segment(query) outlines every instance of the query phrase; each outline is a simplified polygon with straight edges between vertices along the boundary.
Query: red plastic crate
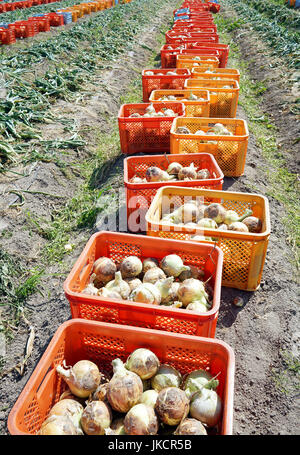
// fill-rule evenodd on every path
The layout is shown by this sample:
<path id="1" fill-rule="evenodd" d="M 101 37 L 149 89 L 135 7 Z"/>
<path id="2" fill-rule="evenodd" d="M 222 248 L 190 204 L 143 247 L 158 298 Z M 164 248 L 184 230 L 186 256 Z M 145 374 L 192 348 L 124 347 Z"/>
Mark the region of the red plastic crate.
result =
<path id="1" fill-rule="evenodd" d="M 35 26 L 32 22 L 25 20 L 27 21 L 16 21 L 12 24 L 9 24 L 9 28 L 14 28 L 16 38 L 26 38 L 35 36 L 36 32 L 35 31 Z"/>
<path id="2" fill-rule="evenodd" d="M 8 430 L 11 435 L 33 435 L 37 433 L 52 408 L 66 388 L 65 382 L 56 374 L 56 367 L 65 360 L 67 365 L 74 365 L 77 361 L 85 359 L 95 362 L 102 373 L 112 376 L 112 360 L 119 357 L 124 363 L 130 353 L 136 349 L 142 347 L 152 350 L 158 357 L 161 363 L 166 363 L 179 370 L 183 376 L 197 369 L 206 369 L 214 376 L 218 375 L 219 384 L 217 390 L 223 404 L 223 411 L 217 434 L 222 435 L 231 435 L 233 422 L 235 359 L 234 352 L 230 346 L 221 340 L 162 332 L 158 333 L 154 330 L 74 319 L 64 323 L 58 328 L 8 416 Z"/>
<path id="3" fill-rule="evenodd" d="M 50 31 L 50 22 L 49 18 L 43 17 L 32 17 L 27 19 L 30 21 L 36 24 L 39 33 L 40 32 L 45 32 Z"/>
<path id="4" fill-rule="evenodd" d="M 146 155 L 140 156 L 129 157 L 124 160 L 124 181 L 126 196 L 126 200 L 128 228 L 132 232 L 136 231 L 131 223 L 131 216 L 136 222 L 137 216 L 136 214 L 139 210 L 139 224 L 141 233 L 146 231 L 145 215 L 158 189 L 164 186 L 180 186 L 211 189 L 222 190 L 224 175 L 212 154 L 206 153 L 200 153 L 198 154 Z M 130 183 L 131 178 L 136 175 L 144 179 L 147 168 L 151 166 L 156 166 L 164 170 L 166 170 L 171 162 L 177 162 L 181 164 L 185 167 L 193 163 L 199 169 L 208 169 L 211 174 L 211 179 L 186 181 L 162 182 Z"/>
<path id="5" fill-rule="evenodd" d="M 160 51 L 161 61 L 161 67 L 164 68 L 175 68 L 176 66 L 176 56 L 180 53 L 183 48 L 187 48 L 185 44 L 166 44 L 161 47 Z"/>
<path id="6" fill-rule="evenodd" d="M 170 131 L 174 117 L 153 117 L 145 118 L 143 117 L 133 118 L 129 116 L 134 113 L 144 114 L 146 109 L 151 103 L 139 103 L 137 104 L 126 104 L 122 105 L 119 111 L 118 117 L 121 151 L 125 154 L 141 153 L 169 152 L 170 148 Z M 156 112 L 160 111 L 164 108 L 171 109 L 179 116 L 185 115 L 185 108 L 183 103 L 167 102 L 161 102 L 154 105 Z"/>
<path id="7" fill-rule="evenodd" d="M 219 42 L 219 38 L 218 34 L 213 31 L 211 32 L 197 32 L 179 33 L 172 31 L 174 32 L 167 32 L 166 35 L 166 43 L 169 44 L 175 44 L 183 42 L 184 43 L 188 43 L 197 41 L 202 42 L 212 42 L 217 43 Z"/>
<path id="8" fill-rule="evenodd" d="M 16 30 L 12 29 L 0 28 L 0 43 L 4 45 L 7 45 L 12 44 L 16 42 L 15 31 Z"/>
<path id="9" fill-rule="evenodd" d="M 10 11 L 14 11 L 16 8 L 15 3 L 6 3 L 5 10 L 6 12 Z"/>
<path id="10" fill-rule="evenodd" d="M 185 26 L 187 27 L 181 26 L 174 28 L 171 29 L 170 32 L 179 33 L 199 32 L 209 32 L 207 31 L 212 32 L 210 31 L 217 33 L 217 26 L 214 24 L 210 24 L 212 25 L 200 26 Z"/>
<path id="11" fill-rule="evenodd" d="M 64 291 L 70 305 L 72 318 L 79 318 L 119 324 L 124 324 L 166 331 L 214 338 L 219 311 L 223 257 L 221 249 L 210 243 L 190 242 L 183 242 L 166 239 L 160 239 L 143 235 L 103 231 L 95 234 L 90 238 L 73 267 L 64 284 Z M 153 257 L 159 260 L 169 254 L 178 254 L 186 265 L 198 266 L 204 273 L 204 281 L 211 277 L 210 281 L 213 291 L 213 302 L 212 307 L 208 312 L 200 313 L 180 308 L 174 308 L 163 305 L 154 305 L 88 295 L 80 293 L 88 283 L 94 261 L 102 256 L 110 257 L 113 261 L 118 262 L 131 255 L 135 255 L 142 260 L 148 257 Z"/>
<path id="12" fill-rule="evenodd" d="M 185 81 L 191 77 L 191 72 L 187 69 L 178 69 L 174 68 L 148 69 L 144 69 L 142 72 L 143 99 L 143 102 L 148 102 L 152 91 L 160 89 L 183 89 Z M 176 72 L 176 75 L 167 75 L 168 71 Z M 146 75 L 147 71 L 151 71 L 155 74 L 151 75 Z"/>
<path id="13" fill-rule="evenodd" d="M 43 16 L 49 18 L 50 26 L 54 26 L 55 27 L 64 25 L 64 22 L 63 15 L 60 15 L 56 13 L 48 13 Z"/>

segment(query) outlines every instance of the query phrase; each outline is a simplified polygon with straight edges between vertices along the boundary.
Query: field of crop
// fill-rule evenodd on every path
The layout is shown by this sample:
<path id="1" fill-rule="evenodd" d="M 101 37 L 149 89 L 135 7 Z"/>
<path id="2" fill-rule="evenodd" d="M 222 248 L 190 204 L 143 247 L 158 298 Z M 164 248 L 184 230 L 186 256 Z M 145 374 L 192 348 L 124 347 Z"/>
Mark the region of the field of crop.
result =
<path id="1" fill-rule="evenodd" d="M 64 294 L 63 283 L 91 235 L 100 230 L 124 231 L 125 196 L 123 178 L 124 156 L 120 149 L 118 114 L 121 104 L 142 102 L 142 69 L 160 68 L 160 48 L 165 42 L 165 32 L 173 26 L 173 11 L 183 3 L 179 0 L 134 0 L 81 17 L 77 21 L 25 39 L 18 39 L 12 45 L 0 45 L 0 435 L 9 435 L 6 419 L 58 327 L 71 317 L 70 306 Z M 300 10 L 288 7 L 283 0 L 220 0 L 221 11 L 213 16 L 221 43 L 230 45 L 227 67 L 240 70 L 240 91 L 236 118 L 246 120 L 250 133 L 244 174 L 239 177 L 224 177 L 223 190 L 258 194 L 267 197 L 270 207 L 271 232 L 260 288 L 253 292 L 222 286 L 220 308 L 215 336 L 232 347 L 236 360 L 233 419 L 233 435 L 299 435 L 299 340 L 299 182 L 300 134 L 299 121 L 300 81 Z M 80 4 L 74 0 L 66 0 L 0 13 L 0 23 L 8 23 Z"/>

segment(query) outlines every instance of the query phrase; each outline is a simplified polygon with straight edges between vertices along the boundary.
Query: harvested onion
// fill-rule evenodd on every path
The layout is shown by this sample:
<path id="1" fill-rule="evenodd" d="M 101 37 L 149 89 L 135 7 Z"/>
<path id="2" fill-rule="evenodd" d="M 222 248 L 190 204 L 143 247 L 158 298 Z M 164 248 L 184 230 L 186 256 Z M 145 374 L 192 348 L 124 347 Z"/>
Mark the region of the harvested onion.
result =
<path id="1" fill-rule="evenodd" d="M 90 435 L 104 435 L 107 428 L 109 428 L 112 420 L 112 414 L 110 406 L 106 402 L 102 401 L 92 401 L 87 404 L 82 414 L 81 421 L 82 428 L 85 434 Z"/>
<path id="2" fill-rule="evenodd" d="M 197 392 L 191 397 L 190 406 L 190 415 L 209 427 L 214 427 L 220 420 L 222 412 L 222 402 L 219 396 L 216 391 L 204 388 Z"/>
<path id="3" fill-rule="evenodd" d="M 103 283 L 107 283 L 110 281 L 114 279 L 115 274 L 117 271 L 117 267 L 115 263 L 109 258 L 105 257 L 101 257 L 95 261 L 93 265 L 93 272 L 96 276 L 97 280 L 98 280 Z"/>
<path id="4" fill-rule="evenodd" d="M 83 405 L 77 401 L 73 399 L 64 399 L 57 402 L 51 409 L 48 417 L 55 416 L 66 416 L 70 418 L 76 428 L 77 428 L 78 434 L 83 434 L 81 429 L 80 422 L 81 417 L 84 409 Z"/>
<path id="5" fill-rule="evenodd" d="M 114 374 L 107 387 L 107 399 L 111 406 L 114 410 L 123 413 L 128 412 L 131 407 L 138 403 L 143 391 L 143 384 L 141 378 L 137 374 L 126 369 L 123 363 L 120 359 L 114 359 L 112 363 Z"/>
<path id="6" fill-rule="evenodd" d="M 182 380 L 182 375 L 176 369 L 169 365 L 165 364 L 161 364 L 155 376 L 151 380 L 151 387 L 159 393 L 163 388 L 170 387 L 180 387 Z"/>
<path id="7" fill-rule="evenodd" d="M 115 273 L 115 279 L 107 283 L 105 287 L 108 291 L 119 293 L 122 298 L 126 300 L 129 296 L 130 292 L 130 287 L 128 283 L 124 280 L 122 278 L 121 270 Z"/>
<path id="8" fill-rule="evenodd" d="M 140 403 L 141 403 L 145 404 L 154 408 L 157 400 L 158 394 L 159 393 L 155 390 L 151 389 L 144 391 L 140 399 Z"/>
<path id="9" fill-rule="evenodd" d="M 157 434 L 158 429 L 159 425 L 157 417 L 154 411 L 153 407 L 147 405 L 143 403 L 138 403 L 129 410 L 125 417 L 124 422 L 124 427 L 126 434 L 131 435 L 153 435 Z"/>
<path id="10" fill-rule="evenodd" d="M 155 284 L 158 280 L 162 280 L 166 278 L 166 276 L 163 270 L 158 267 L 155 267 L 150 269 L 144 274 L 143 281 L 145 283 L 150 283 Z"/>
<path id="11" fill-rule="evenodd" d="M 47 418 L 42 424 L 40 429 L 37 434 L 40 435 L 78 435 L 83 433 L 78 433 L 78 430 L 72 421 L 69 417 L 64 415 L 60 416 L 53 415 Z"/>
<path id="12" fill-rule="evenodd" d="M 142 283 L 142 284 L 132 291 L 132 292 L 129 297 L 129 300 L 131 300 L 135 302 L 139 302 L 148 304 L 159 305 L 161 302 L 161 295 L 159 290 L 154 284 L 150 283 Z"/>
<path id="13" fill-rule="evenodd" d="M 202 387 L 215 389 L 219 386 L 219 381 L 213 377 L 210 373 L 203 369 L 198 369 L 200 370 L 195 370 L 188 374 L 184 380 L 183 387 L 182 387 L 189 399 L 196 392 L 202 389 Z"/>
<path id="14" fill-rule="evenodd" d="M 64 380 L 68 385 L 72 393 L 76 396 L 82 398 L 86 398 L 93 392 L 94 392 L 100 383 L 101 378 L 101 374 L 96 364 L 88 360 L 81 360 L 76 363 L 73 367 L 69 367 L 58 365 L 56 368 L 57 373 L 62 376 Z"/>
<path id="15" fill-rule="evenodd" d="M 143 380 L 149 379 L 154 376 L 157 372 L 160 365 L 160 362 L 158 358 L 151 350 L 144 348 L 139 348 L 132 352 L 127 359 L 125 364 L 125 368 L 139 375 L 139 377 Z"/>
<path id="16" fill-rule="evenodd" d="M 180 284 L 177 295 L 178 295 L 178 300 L 182 302 L 184 306 L 186 306 L 195 301 L 202 301 L 203 298 L 207 299 L 208 295 L 206 292 L 205 287 L 203 282 L 194 278 L 190 278 L 185 280 Z"/>
<path id="17" fill-rule="evenodd" d="M 186 419 L 182 421 L 178 427 L 176 429 L 174 434 L 177 435 L 207 435 L 207 432 L 204 426 L 201 422 L 196 419 L 190 418 L 186 418 Z"/>
<path id="18" fill-rule="evenodd" d="M 165 256 L 162 260 L 161 259 L 160 266 L 167 276 L 172 276 L 176 278 L 177 277 L 185 270 L 188 270 L 188 266 L 184 265 L 182 260 L 179 255 L 174 254 L 173 254 Z"/>
<path id="19" fill-rule="evenodd" d="M 155 407 L 155 409 L 160 419 L 164 424 L 172 426 L 178 425 L 188 414 L 189 410 L 189 400 L 186 395 L 184 391 L 176 387 L 168 387 L 161 390 L 158 395 Z"/>

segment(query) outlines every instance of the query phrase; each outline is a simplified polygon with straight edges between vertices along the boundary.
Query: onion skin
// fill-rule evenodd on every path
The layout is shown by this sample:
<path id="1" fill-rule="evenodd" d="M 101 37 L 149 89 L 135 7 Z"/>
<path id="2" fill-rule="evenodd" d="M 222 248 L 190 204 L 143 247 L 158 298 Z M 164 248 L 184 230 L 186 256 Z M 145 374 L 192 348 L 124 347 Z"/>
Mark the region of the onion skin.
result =
<path id="1" fill-rule="evenodd" d="M 191 418 L 186 418 L 185 420 L 181 422 L 179 426 L 177 428 L 174 434 L 177 435 L 207 435 L 207 432 L 205 428 L 199 420 Z"/>
<path id="2" fill-rule="evenodd" d="M 106 429 L 105 432 L 106 435 L 126 435 L 125 429 L 124 426 L 124 417 L 120 418 L 119 418 L 113 421 L 109 429 Z"/>
<path id="3" fill-rule="evenodd" d="M 205 218 L 209 218 L 213 219 L 216 223 L 223 223 L 225 219 L 226 215 L 226 210 L 221 204 L 217 203 L 213 203 L 206 207 L 204 214 Z"/>
<path id="4" fill-rule="evenodd" d="M 184 391 L 176 387 L 168 387 L 161 390 L 157 398 L 155 409 L 160 419 L 164 424 L 172 426 L 178 425 L 188 414 L 189 410 L 189 400 L 186 395 Z"/>
<path id="5" fill-rule="evenodd" d="M 66 416 L 70 418 L 80 434 L 81 429 L 80 426 L 80 421 L 84 408 L 79 402 L 73 399 L 67 398 L 57 402 L 51 409 L 48 418 L 54 415 L 59 416 Z"/>
<path id="6" fill-rule="evenodd" d="M 176 369 L 169 365 L 165 364 L 161 364 L 157 373 L 151 380 L 151 387 L 158 392 L 167 387 L 175 387 L 179 388 L 182 382 L 182 375 Z"/>
<path id="7" fill-rule="evenodd" d="M 65 381 L 69 387 L 71 392 L 76 396 L 80 398 L 86 398 L 93 392 L 94 392 L 100 383 L 101 379 L 101 374 L 96 364 L 90 361 L 86 360 L 82 360 L 77 362 L 74 366 L 66 369 L 60 365 L 56 369 L 57 373 L 62 376 Z"/>
<path id="8" fill-rule="evenodd" d="M 87 404 L 82 414 L 81 421 L 81 425 L 85 434 L 90 435 L 104 435 L 107 428 L 109 428 L 112 421 L 112 414 L 110 406 L 106 403 L 102 401 L 92 401 Z"/>
<path id="9" fill-rule="evenodd" d="M 257 233 L 261 232 L 262 226 L 262 221 L 258 218 L 253 216 L 249 216 L 244 219 L 243 222 L 248 228 L 249 232 Z"/>
<path id="10" fill-rule="evenodd" d="M 220 398 L 217 393 L 213 390 L 202 388 L 201 391 L 197 392 L 191 397 L 190 406 L 190 416 L 200 421 L 209 427 L 214 427 L 220 421 L 222 413 L 222 402 Z"/>
<path id="11" fill-rule="evenodd" d="M 160 266 L 167 276 L 171 276 L 178 277 L 181 273 L 183 271 L 188 269 L 188 266 L 184 266 L 184 265 L 180 256 L 173 254 L 165 256 L 162 260 L 161 259 Z"/>
<path id="12" fill-rule="evenodd" d="M 79 433 L 76 427 L 72 421 L 68 416 L 58 416 L 54 415 L 47 418 L 42 424 L 40 429 L 36 435 L 78 435 L 83 433 Z"/>
<path id="13" fill-rule="evenodd" d="M 213 380 L 213 376 L 210 373 L 203 369 L 193 371 L 184 378 L 183 387 L 182 387 L 189 399 L 196 392 L 200 390 L 206 386 L 210 383 L 211 384 L 210 388 L 217 388 L 219 381 L 217 380 Z"/>
<path id="14" fill-rule="evenodd" d="M 158 280 L 161 280 L 166 278 L 166 276 L 163 270 L 158 267 L 155 267 L 150 269 L 144 274 L 143 281 L 144 283 L 148 282 L 149 283 L 155 284 Z"/>
<path id="15" fill-rule="evenodd" d="M 114 371 L 114 375 L 108 384 L 106 397 L 113 410 L 123 413 L 127 413 L 134 405 L 138 403 L 143 391 L 143 383 L 140 377 L 135 373 L 127 370 L 119 358 L 112 361 Z"/>
<path id="16" fill-rule="evenodd" d="M 159 425 L 158 420 L 153 407 L 140 403 L 131 408 L 125 417 L 124 422 L 124 426 L 126 434 L 131 435 L 153 435 L 157 434 L 158 429 Z"/>
<path id="17" fill-rule="evenodd" d="M 144 391 L 140 399 L 140 403 L 141 403 L 145 404 L 154 408 L 157 400 L 158 394 L 158 392 L 152 389 L 150 389 L 145 391 Z"/>
<path id="18" fill-rule="evenodd" d="M 249 232 L 249 230 L 247 226 L 242 222 L 237 222 L 239 221 L 232 223 L 228 226 L 228 230 L 240 232 Z"/>
<path id="19" fill-rule="evenodd" d="M 138 257 L 134 256 L 129 256 L 123 260 L 120 266 L 120 270 L 123 278 L 130 278 L 137 277 L 142 271 L 143 266 L 141 261 Z"/>
<path id="20" fill-rule="evenodd" d="M 98 280 L 104 284 L 114 279 L 115 273 L 117 272 L 117 268 L 115 263 L 109 258 L 105 257 L 101 257 L 94 262 L 93 268 L 93 272 L 96 276 L 97 280 Z"/>
<path id="21" fill-rule="evenodd" d="M 153 352 L 148 349 L 143 348 L 139 348 L 132 352 L 127 359 L 125 366 L 128 370 L 133 372 L 137 374 L 142 380 L 146 380 L 152 378 L 157 372 L 160 366 L 160 362 L 157 356 Z"/>
<path id="22" fill-rule="evenodd" d="M 194 302 L 195 301 L 201 301 L 204 296 L 206 300 L 208 296 L 205 290 L 204 282 L 194 278 L 190 278 L 185 280 L 181 283 L 177 293 L 178 297 L 178 300 L 182 302 L 185 307 Z"/>
<path id="23" fill-rule="evenodd" d="M 142 268 L 142 272 L 145 273 L 150 269 L 159 266 L 159 263 L 157 259 L 155 258 L 147 258 L 143 261 Z"/>
<path id="24" fill-rule="evenodd" d="M 159 305 L 161 302 L 161 295 L 158 288 L 153 284 L 151 283 L 143 283 L 143 284 L 139 286 L 130 294 L 129 299 L 136 302 L 139 302 L 147 304 Z"/>

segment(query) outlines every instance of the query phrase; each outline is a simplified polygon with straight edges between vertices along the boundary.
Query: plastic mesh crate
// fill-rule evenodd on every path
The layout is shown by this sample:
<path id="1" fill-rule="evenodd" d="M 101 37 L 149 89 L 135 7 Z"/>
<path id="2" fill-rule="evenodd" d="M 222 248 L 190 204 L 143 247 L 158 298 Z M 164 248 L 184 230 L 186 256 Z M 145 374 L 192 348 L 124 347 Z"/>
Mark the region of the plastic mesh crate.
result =
<path id="1" fill-rule="evenodd" d="M 228 177 L 237 177 L 243 175 L 246 159 L 249 135 L 247 121 L 240 119 L 210 118 L 182 118 L 175 119 L 170 132 L 171 139 L 170 146 L 171 153 L 178 154 L 199 153 L 203 152 L 210 153 L 214 156 L 224 175 Z M 234 135 L 207 136 L 209 135 L 194 134 L 200 130 L 205 132 L 216 123 L 221 123 Z M 186 126 L 191 132 L 191 134 L 180 134 L 176 133 L 178 127 Z"/>
<path id="2" fill-rule="evenodd" d="M 140 347 L 148 348 L 157 355 L 161 363 L 166 363 L 179 370 L 183 376 L 196 369 L 204 368 L 214 376 L 218 375 L 219 384 L 217 390 L 223 402 L 223 413 L 217 434 L 228 435 L 232 434 L 234 390 L 235 358 L 232 348 L 224 342 L 220 340 L 160 332 L 158 337 L 158 331 L 126 326 L 121 326 L 98 322 L 73 319 L 62 324 L 57 330 L 20 395 L 9 415 L 8 422 L 8 429 L 11 435 L 18 435 L 36 434 L 52 408 L 66 388 L 64 381 L 56 373 L 55 368 L 65 360 L 67 365 L 74 365 L 77 361 L 85 359 L 95 362 L 103 374 L 112 375 L 111 361 L 117 357 L 124 362 L 132 351 Z"/>
<path id="3" fill-rule="evenodd" d="M 240 79 L 240 73 L 238 69 L 228 68 L 215 68 L 211 70 L 204 72 L 202 68 L 196 67 L 194 67 L 191 71 L 191 76 L 192 78 L 201 79 L 212 79 L 210 80 L 219 79 L 236 80 L 238 83 Z"/>
<path id="4" fill-rule="evenodd" d="M 72 269 L 64 284 L 65 295 L 70 305 L 72 317 L 121 324 L 126 324 L 141 327 L 200 336 L 214 337 L 219 310 L 222 268 L 222 251 L 211 244 L 201 244 L 196 242 L 186 243 L 176 242 L 165 239 L 154 239 L 148 236 L 135 234 L 127 234 L 107 231 L 94 234 L 89 240 Z M 135 255 L 142 260 L 148 257 L 153 257 L 160 260 L 168 254 L 178 254 L 186 265 L 195 265 L 204 272 L 204 280 L 209 279 L 213 290 L 213 304 L 210 310 L 204 313 L 197 313 L 193 311 L 180 308 L 173 308 L 163 305 L 154 305 L 86 295 L 80 292 L 88 283 L 93 264 L 96 259 L 102 256 L 110 257 L 113 261 L 118 262 L 131 255 Z"/>
<path id="5" fill-rule="evenodd" d="M 160 51 L 161 63 L 161 67 L 164 68 L 175 68 L 176 66 L 176 56 L 181 53 L 182 49 L 184 49 L 186 45 L 182 44 L 181 45 L 175 44 L 166 44 L 161 47 Z"/>
<path id="6" fill-rule="evenodd" d="M 195 42 L 191 43 L 186 43 L 186 49 L 182 49 L 182 54 L 187 54 L 192 53 L 190 52 L 194 50 L 198 51 L 202 49 L 207 51 L 210 50 L 216 50 L 219 52 L 220 58 L 220 65 L 218 65 L 222 68 L 225 68 L 227 64 L 229 53 L 229 45 L 224 44 L 220 43 L 206 43 Z"/>
<path id="7" fill-rule="evenodd" d="M 190 236 L 195 234 L 213 237 L 224 254 L 222 280 L 222 286 L 236 288 L 247 291 L 255 291 L 260 285 L 270 233 L 270 219 L 269 206 L 267 198 L 257 194 L 187 188 L 166 186 L 158 190 L 146 215 L 147 235 L 162 238 L 168 238 L 190 242 Z M 234 210 L 240 215 L 244 214 L 247 209 L 251 209 L 254 215 L 262 220 L 262 228 L 261 233 L 249 233 L 204 229 L 189 231 L 186 227 L 173 226 L 160 222 L 162 214 L 167 213 L 171 202 L 174 210 L 187 200 L 196 198 L 201 202 L 207 203 L 216 202 L 220 203 L 228 210 Z"/>
<path id="8" fill-rule="evenodd" d="M 134 113 L 145 114 L 147 108 L 152 103 L 139 103 L 135 104 L 125 104 L 120 107 L 118 118 L 121 150 L 124 154 L 160 152 L 170 152 L 170 130 L 175 116 L 169 117 L 141 117 L 133 118 L 129 116 Z M 158 112 L 164 109 L 172 109 L 177 116 L 181 116 L 185 114 L 185 108 L 183 103 L 176 103 L 172 102 L 166 103 L 155 103 L 154 108 Z"/>
<path id="9" fill-rule="evenodd" d="M 174 68 L 165 68 L 145 70 L 142 71 L 143 102 L 148 102 L 151 94 L 153 90 L 166 89 L 174 89 L 179 90 L 184 89 L 185 80 L 191 77 L 191 72 L 187 69 L 178 69 Z M 170 71 L 177 74 L 168 75 L 167 73 Z M 150 70 L 154 75 L 146 75 Z"/>
<path id="10" fill-rule="evenodd" d="M 218 68 L 219 64 L 219 60 L 218 56 L 214 55 L 196 54 L 192 55 L 186 55 L 180 54 L 176 56 L 176 68 L 185 68 L 191 71 L 195 67 L 199 67 L 203 69 L 213 69 Z M 185 82 L 185 89 L 187 84 Z"/>
<path id="11" fill-rule="evenodd" d="M 239 85 L 238 81 L 225 79 L 219 80 L 191 78 L 185 82 L 185 88 L 191 89 L 196 88 L 201 88 L 209 91 L 210 97 L 210 117 L 234 118 L 236 116 L 239 94 Z"/>
<path id="12" fill-rule="evenodd" d="M 186 43 L 191 42 L 202 42 L 208 42 L 217 43 L 219 42 L 219 38 L 218 34 L 213 31 L 209 32 L 195 32 L 183 33 L 179 33 L 172 31 L 174 32 L 167 32 L 166 35 L 166 43 L 177 43 L 182 42 Z"/>
<path id="13" fill-rule="evenodd" d="M 205 188 L 222 190 L 224 175 L 213 156 L 206 153 L 199 154 L 175 155 L 176 154 L 166 155 L 149 155 L 129 157 L 124 160 L 124 181 L 126 196 L 127 217 L 128 223 L 128 229 L 133 232 L 137 232 L 137 224 L 141 232 L 146 231 L 145 215 L 158 189 L 164 186 L 169 186 L 171 182 L 158 182 L 136 183 L 131 182 L 132 177 L 137 176 L 141 178 L 145 178 L 147 168 L 151 166 L 156 166 L 166 170 L 171 162 L 177 162 L 186 167 L 193 163 L 197 169 L 208 169 L 212 177 L 204 180 L 182 181 L 175 181 L 171 183 L 174 186 L 183 186 L 197 188 Z"/>
<path id="14" fill-rule="evenodd" d="M 209 95 L 208 91 L 202 90 L 188 90 L 184 89 L 182 90 L 154 90 L 151 94 L 149 100 L 153 103 L 159 102 L 160 98 L 171 95 L 175 97 L 177 102 L 182 102 L 185 106 L 185 117 L 205 117 L 209 116 L 210 107 L 209 106 Z M 191 93 L 195 95 L 199 98 L 202 100 L 189 100 Z"/>

